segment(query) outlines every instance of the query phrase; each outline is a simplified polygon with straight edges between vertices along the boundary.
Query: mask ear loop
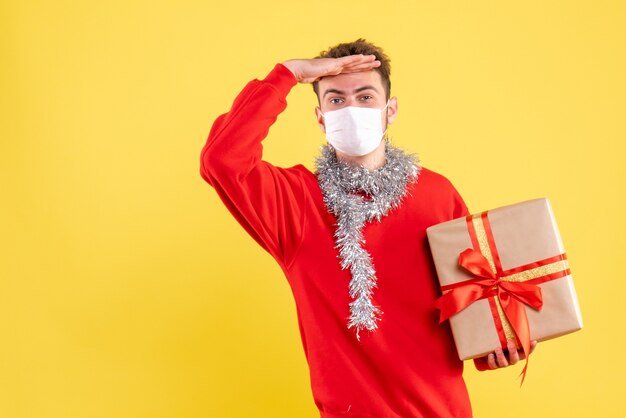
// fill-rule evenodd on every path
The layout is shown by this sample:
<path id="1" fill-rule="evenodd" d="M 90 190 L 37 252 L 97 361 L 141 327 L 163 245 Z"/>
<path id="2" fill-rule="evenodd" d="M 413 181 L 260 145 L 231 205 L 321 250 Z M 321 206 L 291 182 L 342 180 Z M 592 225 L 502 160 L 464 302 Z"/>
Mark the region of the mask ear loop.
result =
<path id="1" fill-rule="evenodd" d="M 390 143 L 390 140 L 386 134 L 388 130 L 389 123 L 388 120 L 388 116 L 387 119 L 387 124 L 384 132 L 383 133 L 383 139 L 388 143 Z M 389 100 L 388 98 L 386 105 L 381 110 L 381 114 L 386 109 L 388 108 Z"/>

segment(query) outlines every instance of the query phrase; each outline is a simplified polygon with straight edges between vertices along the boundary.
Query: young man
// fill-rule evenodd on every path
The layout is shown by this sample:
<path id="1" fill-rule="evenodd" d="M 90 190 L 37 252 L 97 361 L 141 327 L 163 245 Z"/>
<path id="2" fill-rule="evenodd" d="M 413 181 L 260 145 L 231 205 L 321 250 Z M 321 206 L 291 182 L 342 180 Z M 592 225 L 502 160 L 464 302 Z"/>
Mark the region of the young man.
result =
<path id="1" fill-rule="evenodd" d="M 463 201 L 448 179 L 421 166 L 417 159 L 390 144 L 384 134 L 397 115 L 398 100 L 390 95 L 389 61 L 381 49 L 361 39 L 351 43 L 337 45 L 312 60 L 291 60 L 277 65 L 263 80 L 251 80 L 235 100 L 231 110 L 216 120 L 201 154 L 201 175 L 217 192 L 227 208 L 252 237 L 278 261 L 293 291 L 303 346 L 310 369 L 313 396 L 323 418 L 352 417 L 471 417 L 470 403 L 462 376 L 463 364 L 458 358 L 448 325 L 439 325 L 434 302 L 440 294 L 424 230 L 429 226 L 469 214 Z M 316 109 L 318 123 L 328 140 L 316 162 L 315 174 L 301 165 L 282 169 L 262 160 L 262 141 L 286 104 L 286 96 L 297 83 L 312 83 L 320 104 Z M 508 359 L 499 348 L 476 365 L 497 369 L 517 362 L 521 356 L 512 344 Z"/>

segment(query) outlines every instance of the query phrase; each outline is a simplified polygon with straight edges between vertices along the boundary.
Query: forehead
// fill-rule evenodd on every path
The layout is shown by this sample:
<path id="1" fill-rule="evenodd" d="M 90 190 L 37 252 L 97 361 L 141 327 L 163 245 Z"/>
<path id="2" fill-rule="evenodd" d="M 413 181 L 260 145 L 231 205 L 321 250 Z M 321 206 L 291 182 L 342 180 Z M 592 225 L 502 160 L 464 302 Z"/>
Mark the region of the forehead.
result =
<path id="1" fill-rule="evenodd" d="M 318 81 L 318 90 L 321 97 L 328 90 L 333 89 L 348 93 L 349 93 L 364 86 L 372 86 L 375 90 L 381 94 L 384 94 L 384 88 L 382 84 L 382 79 L 378 71 L 371 70 L 369 71 L 365 71 L 334 76 L 328 76 L 323 78 Z"/>

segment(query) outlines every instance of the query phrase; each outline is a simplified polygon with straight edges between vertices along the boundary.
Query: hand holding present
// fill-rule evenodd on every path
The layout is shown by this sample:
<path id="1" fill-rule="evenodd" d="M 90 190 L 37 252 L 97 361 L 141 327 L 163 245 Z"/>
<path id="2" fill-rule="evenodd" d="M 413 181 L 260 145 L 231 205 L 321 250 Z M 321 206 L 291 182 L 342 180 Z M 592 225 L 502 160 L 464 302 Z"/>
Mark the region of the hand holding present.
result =
<path id="1" fill-rule="evenodd" d="M 491 353 L 486 356 L 474 359 L 475 366 L 478 370 L 482 371 L 491 369 L 492 370 L 500 368 L 504 368 L 513 365 L 526 358 L 522 350 L 518 351 L 513 341 L 509 340 L 507 343 L 507 351 L 502 350 L 502 348 L 498 347 Z M 530 353 L 532 353 L 537 345 L 537 341 L 535 340 L 531 342 L 530 349 Z"/>

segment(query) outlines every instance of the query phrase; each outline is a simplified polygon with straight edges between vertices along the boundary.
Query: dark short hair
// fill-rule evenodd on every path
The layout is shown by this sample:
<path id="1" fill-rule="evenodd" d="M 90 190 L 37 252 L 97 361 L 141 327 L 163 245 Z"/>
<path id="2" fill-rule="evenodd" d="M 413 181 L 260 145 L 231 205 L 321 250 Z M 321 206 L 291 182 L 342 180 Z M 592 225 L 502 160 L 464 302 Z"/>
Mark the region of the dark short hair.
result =
<path id="1" fill-rule="evenodd" d="M 373 68 L 381 75 L 382 84 L 386 94 L 386 98 L 389 99 L 391 86 L 390 75 L 390 58 L 381 50 L 383 49 L 361 38 L 353 42 L 345 43 L 341 43 L 326 50 L 321 52 L 316 58 L 338 58 L 346 56 L 358 54 L 369 55 L 374 55 L 381 64 L 378 68 Z M 312 83 L 314 90 L 319 99 L 318 84 L 318 80 Z"/>

